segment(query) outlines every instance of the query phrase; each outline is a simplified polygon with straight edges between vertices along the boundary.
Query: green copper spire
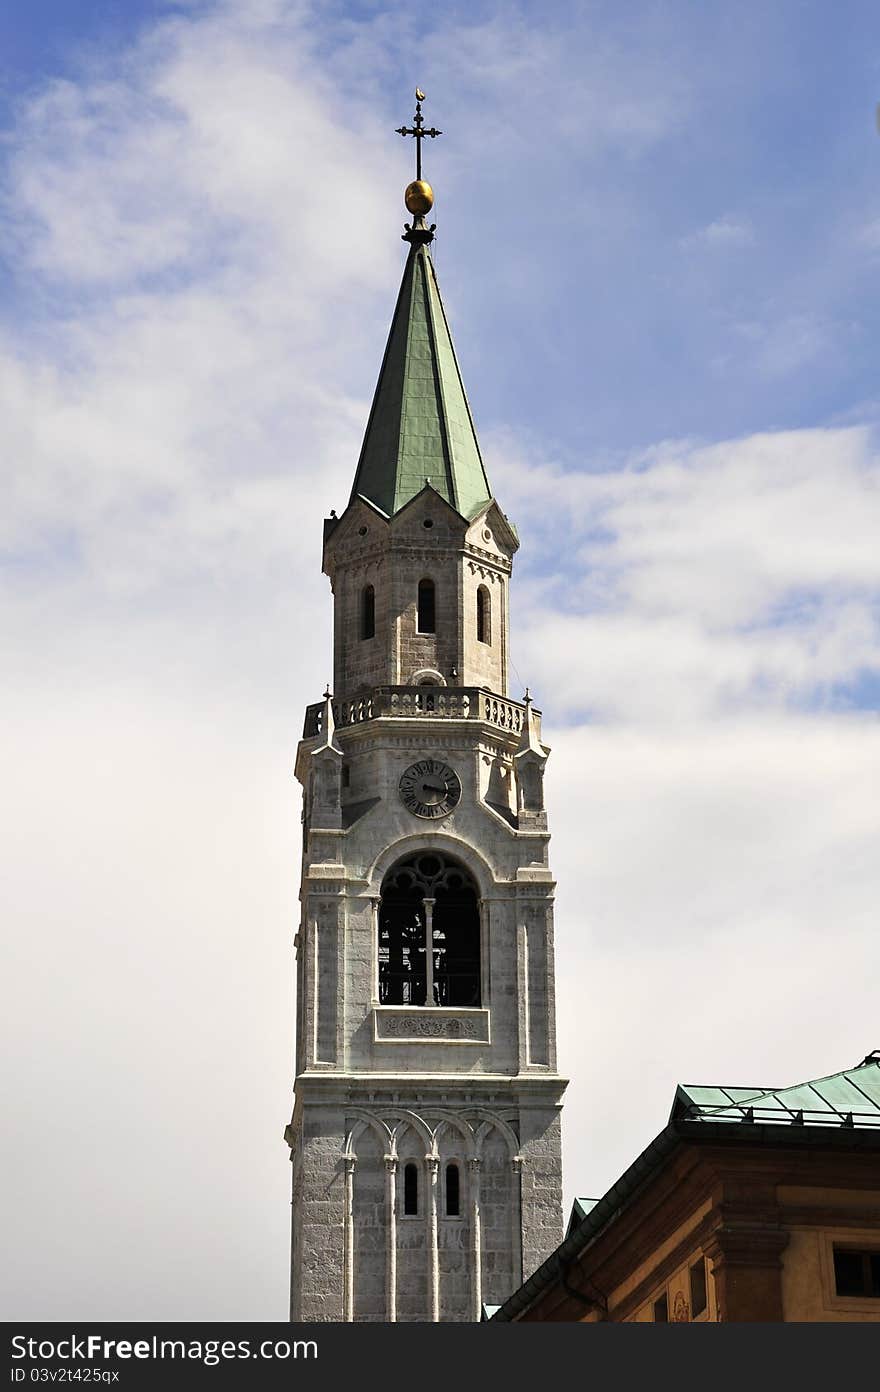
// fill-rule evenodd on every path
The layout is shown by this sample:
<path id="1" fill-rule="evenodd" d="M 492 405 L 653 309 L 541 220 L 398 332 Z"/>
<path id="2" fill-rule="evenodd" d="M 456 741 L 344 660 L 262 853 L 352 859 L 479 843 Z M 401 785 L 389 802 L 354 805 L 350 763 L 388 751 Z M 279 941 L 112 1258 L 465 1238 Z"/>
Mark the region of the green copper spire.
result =
<path id="1" fill-rule="evenodd" d="M 352 497 L 362 496 L 391 517 L 429 483 L 462 515 L 469 518 L 491 495 L 424 231 L 419 237 L 418 219 L 410 234 L 411 244 L 353 486 Z"/>
<path id="2" fill-rule="evenodd" d="M 471 517 L 491 496 L 428 245 L 433 235 L 419 212 L 406 235 L 410 248 L 352 490 L 352 500 L 359 495 L 392 517 L 429 482 L 463 517 Z"/>
<path id="3" fill-rule="evenodd" d="M 422 179 L 421 148 L 424 138 L 434 139 L 443 132 L 425 126 L 421 108 L 425 93 L 416 88 L 416 111 L 412 127 L 399 127 L 397 133 L 416 139 L 416 180 L 408 185 L 403 199 L 414 220 L 403 235 L 410 248 L 350 498 L 362 497 L 392 517 L 429 483 L 465 518 L 470 518 L 491 496 L 429 249 L 435 229 L 423 220 L 435 202 L 431 186 Z"/>

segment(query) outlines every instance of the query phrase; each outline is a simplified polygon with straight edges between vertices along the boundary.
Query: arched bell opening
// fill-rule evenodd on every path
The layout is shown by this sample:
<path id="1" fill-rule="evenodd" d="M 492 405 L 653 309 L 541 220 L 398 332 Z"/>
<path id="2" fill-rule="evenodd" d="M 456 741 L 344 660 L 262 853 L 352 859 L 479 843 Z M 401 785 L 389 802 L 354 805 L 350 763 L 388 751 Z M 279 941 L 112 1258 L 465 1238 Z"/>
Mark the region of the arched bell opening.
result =
<path id="1" fill-rule="evenodd" d="M 481 1002 L 480 965 L 480 925 L 477 888 L 468 871 L 458 862 L 435 851 L 419 851 L 396 863 L 387 873 L 382 883 L 378 931 L 379 1003 L 389 1005 L 478 1007 Z"/>

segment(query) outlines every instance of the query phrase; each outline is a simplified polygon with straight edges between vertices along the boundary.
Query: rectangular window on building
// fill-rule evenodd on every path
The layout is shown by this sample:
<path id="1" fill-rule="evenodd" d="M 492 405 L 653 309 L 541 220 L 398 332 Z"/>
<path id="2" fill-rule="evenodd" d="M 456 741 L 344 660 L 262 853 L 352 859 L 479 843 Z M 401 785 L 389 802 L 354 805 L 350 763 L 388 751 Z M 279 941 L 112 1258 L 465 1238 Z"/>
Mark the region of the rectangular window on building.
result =
<path id="1" fill-rule="evenodd" d="M 835 1287 L 837 1296 L 864 1297 L 880 1299 L 880 1250 L 859 1250 L 834 1246 L 834 1259 Z"/>
<path id="2" fill-rule="evenodd" d="M 668 1301 L 668 1297 L 665 1292 L 660 1298 L 654 1301 L 653 1308 L 653 1314 L 654 1322 L 669 1322 Z"/>
<path id="3" fill-rule="evenodd" d="M 689 1273 L 691 1312 L 691 1318 L 696 1318 L 706 1310 L 707 1302 L 706 1270 L 705 1259 L 701 1257 L 698 1261 L 690 1266 Z"/>

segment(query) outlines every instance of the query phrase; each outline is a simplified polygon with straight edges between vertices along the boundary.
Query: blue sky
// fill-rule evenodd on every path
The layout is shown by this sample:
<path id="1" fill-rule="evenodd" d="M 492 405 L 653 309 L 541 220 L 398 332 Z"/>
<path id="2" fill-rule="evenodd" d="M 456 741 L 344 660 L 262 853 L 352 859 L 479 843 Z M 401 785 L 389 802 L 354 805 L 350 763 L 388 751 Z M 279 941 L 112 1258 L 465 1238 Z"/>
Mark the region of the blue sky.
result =
<path id="1" fill-rule="evenodd" d="M 320 566 L 321 519 L 346 501 L 403 264 L 403 196 L 413 152 L 397 135 L 418 81 L 443 137 L 427 150 L 425 171 L 436 189 L 436 266 L 492 482 L 522 537 L 513 586 L 512 660 L 543 709 L 558 916 L 560 1062 L 571 1078 L 564 1126 L 567 1193 L 603 1193 L 663 1124 L 677 1082 L 792 1083 L 854 1064 L 875 1046 L 880 758 L 880 476 L 875 349 L 880 258 L 880 18 L 868 4 L 660 4 L 357 6 L 242 0 L 173 6 L 68 3 L 0 14 L 2 173 L 0 200 L 0 406 L 5 442 L 0 623 L 8 668 L 3 742 L 10 978 L 21 984 L 4 1017 L 19 1064 L 4 1193 L 17 1199 L 7 1225 L 21 1256 L 4 1309 L 19 1317 L 283 1318 L 288 1168 L 279 1138 L 290 1104 L 299 804 L 291 773 L 303 706 L 319 697 L 330 670 L 330 597 Z M 45 1117 L 76 1137 L 88 1118 L 90 1146 L 46 1146 Z M 637 1079 L 644 1106 L 619 1118 L 616 1098 Z M 239 1118 L 221 1147 L 214 1140 L 218 1115 Z"/>
<path id="2" fill-rule="evenodd" d="M 383 105 L 374 111 L 375 136 L 388 135 L 387 120 L 401 118 L 416 69 L 447 134 L 427 158 L 438 188 L 438 260 L 458 303 L 458 334 L 480 420 L 534 431 L 564 459 L 638 447 L 663 439 L 825 424 L 871 408 L 877 394 L 871 348 L 877 325 L 878 193 L 876 14 L 869 5 L 681 5 L 443 6 L 415 22 L 405 7 L 320 5 L 306 27 L 328 77 L 344 73 L 337 114 L 345 123 L 353 79 L 372 89 L 380 75 Z M 4 96 L 19 99 L 44 81 L 81 71 L 167 15 L 204 13 L 211 6 L 35 4 L 3 17 Z M 617 111 L 598 113 L 583 89 L 595 70 Z M 372 74 L 357 56 L 368 43 L 381 44 L 381 63 Z M 541 275 L 521 284 L 524 261 L 540 263 Z M 520 351 L 493 352 L 498 339 L 517 343 Z M 476 60 L 456 72 L 455 49 Z M 455 122 L 456 108 L 465 102 L 468 118 Z M 443 40 L 456 27 L 454 48 Z"/>

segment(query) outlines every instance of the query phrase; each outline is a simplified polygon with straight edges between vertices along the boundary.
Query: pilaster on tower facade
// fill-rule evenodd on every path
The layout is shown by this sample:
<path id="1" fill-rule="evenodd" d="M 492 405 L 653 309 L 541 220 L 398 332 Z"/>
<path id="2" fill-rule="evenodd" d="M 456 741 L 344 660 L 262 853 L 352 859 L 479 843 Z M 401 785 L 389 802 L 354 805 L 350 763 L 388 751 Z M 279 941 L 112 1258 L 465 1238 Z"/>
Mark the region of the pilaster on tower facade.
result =
<path id="1" fill-rule="evenodd" d="M 408 256 L 348 507 L 324 523 L 324 565 L 334 596 L 334 690 L 308 709 L 295 769 L 304 794 L 301 920 L 297 940 L 296 1106 L 286 1133 L 293 1165 L 291 1319 L 333 1321 L 478 1320 L 484 1304 L 499 1304 L 555 1249 L 562 1237 L 560 1110 L 565 1082 L 556 1071 L 552 894 L 543 782 L 548 751 L 533 704 L 508 697 L 508 591 L 518 536 L 489 487 L 430 255 L 430 187 L 419 179 L 407 189 Z"/>

